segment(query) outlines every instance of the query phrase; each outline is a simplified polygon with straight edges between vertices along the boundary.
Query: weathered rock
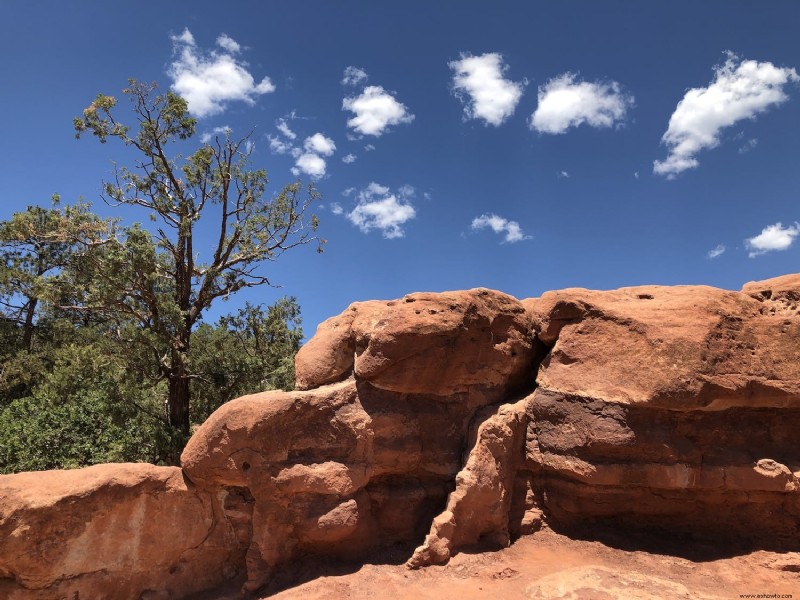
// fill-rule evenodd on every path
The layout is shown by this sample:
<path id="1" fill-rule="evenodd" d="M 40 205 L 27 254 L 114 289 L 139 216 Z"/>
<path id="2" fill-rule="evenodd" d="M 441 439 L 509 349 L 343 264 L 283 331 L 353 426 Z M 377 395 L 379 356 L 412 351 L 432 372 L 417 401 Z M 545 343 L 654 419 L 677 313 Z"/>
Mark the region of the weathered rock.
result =
<path id="1" fill-rule="evenodd" d="M 795 545 L 800 514 L 797 472 L 800 467 L 800 451 L 792 439 L 800 424 L 800 316 L 791 305 L 800 295 L 798 276 L 748 284 L 743 294 L 696 286 L 628 288 L 611 292 L 568 290 L 544 294 L 540 299 L 524 300 L 543 341 L 553 348 L 539 371 L 538 386 L 529 404 L 528 468 L 535 476 L 551 523 L 567 525 L 601 523 L 659 529 L 675 534 L 742 540 L 771 545 Z"/>
<path id="2" fill-rule="evenodd" d="M 495 402 L 510 388 L 528 383 L 533 375 L 529 370 L 534 345 L 529 320 L 521 304 L 510 296 L 489 290 L 478 289 L 462 292 L 418 293 L 390 302 L 369 302 L 353 304 L 341 315 L 322 324 L 316 336 L 297 353 L 296 368 L 298 387 L 307 389 L 339 380 L 354 372 L 357 378 L 381 389 L 407 394 L 425 394 L 445 396 L 479 390 L 491 397 L 484 403 Z"/>
<path id="3" fill-rule="evenodd" d="M 537 356 L 529 318 L 521 304 L 509 296 L 487 290 L 435 294 L 414 294 L 397 301 L 359 303 L 320 326 L 318 333 L 299 353 L 296 364 L 299 387 L 322 386 L 292 393 L 272 392 L 240 398 L 221 407 L 196 433 L 183 453 L 182 464 L 189 477 L 204 489 L 242 488 L 253 497 L 252 530 L 247 558 L 248 590 L 264 584 L 276 566 L 302 551 L 316 554 L 359 555 L 380 544 L 419 540 L 443 505 L 461 465 L 470 423 L 478 409 L 500 400 L 532 379 Z M 521 459 L 524 409 L 520 404 L 510 425 L 507 409 L 487 429 L 473 465 L 464 472 L 466 477 L 481 476 L 493 489 L 478 493 L 463 485 L 456 513 L 464 520 L 479 506 L 487 510 L 488 496 L 499 495 L 491 522 L 475 528 L 478 536 L 495 529 L 507 531 L 507 511 L 515 478 L 511 454 Z M 489 457 L 504 469 L 496 483 L 480 472 Z M 497 428 L 514 438 L 492 441 Z M 459 545 L 475 536 L 467 532 L 453 541 Z M 502 444 L 517 444 L 505 455 L 500 450 Z"/>
<path id="4" fill-rule="evenodd" d="M 666 578 L 636 573 L 625 573 L 617 569 L 599 566 L 588 566 L 566 569 L 543 577 L 529 587 L 526 596 L 527 600 L 617 600 L 623 598 L 627 600 L 661 600 L 668 598 L 679 600 L 721 600 L 722 596 L 701 594 L 689 590 L 686 586 Z"/>
<path id="5" fill-rule="evenodd" d="M 800 448 L 795 441 L 800 424 L 800 275 L 747 284 L 740 293 L 699 286 L 627 288 L 610 292 L 569 289 L 522 302 L 490 290 L 410 295 L 398 301 L 357 303 L 324 324 L 296 359 L 299 391 L 258 393 L 226 403 L 199 428 L 182 455 L 183 471 L 142 465 L 101 466 L 77 471 L 0 477 L 0 594 L 13 598 L 93 597 L 178 598 L 245 571 L 247 590 L 259 588 L 281 564 L 304 555 L 362 557 L 379 545 L 425 540 L 408 563 L 413 566 L 443 562 L 459 550 L 488 542 L 497 546 L 546 524 L 563 531 L 599 525 L 629 532 L 636 528 L 666 536 L 704 536 L 715 543 L 741 541 L 761 546 L 800 547 Z M 639 583 L 606 572 L 578 573 L 572 594 L 590 594 L 603 587 L 684 593 L 662 582 Z M 551 594 L 561 583 L 544 579 L 530 596 Z"/>
<path id="6" fill-rule="evenodd" d="M 483 541 L 502 548 L 510 542 L 509 515 L 515 480 L 523 458 L 522 450 L 527 426 L 526 401 L 520 401 L 514 404 L 503 405 L 482 418 L 465 466 L 456 477 L 456 489 L 450 494 L 445 511 L 435 518 L 430 532 L 421 546 L 417 548 L 407 564 L 413 568 L 434 564 L 442 564 L 448 561 L 453 551 Z"/>
<path id="7" fill-rule="evenodd" d="M 74 471 L 53 471 L 0 476 L 0 577 L 5 578 L 4 598 L 15 599 L 88 598 L 138 598 L 148 590 L 167 598 L 176 598 L 217 585 L 236 575 L 237 566 L 243 566 L 244 550 L 237 545 L 231 531 L 219 522 L 219 508 L 208 493 L 200 492 L 184 479 L 181 469 L 140 464 L 97 465 Z"/>

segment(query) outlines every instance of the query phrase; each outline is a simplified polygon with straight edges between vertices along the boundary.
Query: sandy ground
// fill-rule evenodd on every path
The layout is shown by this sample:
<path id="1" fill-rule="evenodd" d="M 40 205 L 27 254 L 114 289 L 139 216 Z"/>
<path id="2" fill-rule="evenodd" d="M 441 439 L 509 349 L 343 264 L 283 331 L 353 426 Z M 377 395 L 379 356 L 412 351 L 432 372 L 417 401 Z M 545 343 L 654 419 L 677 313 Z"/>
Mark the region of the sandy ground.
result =
<path id="1" fill-rule="evenodd" d="M 379 560 L 384 564 L 338 565 L 316 561 L 297 561 L 281 570 L 274 585 L 256 597 L 277 600 L 363 600 L 381 598 L 391 599 L 472 600 L 489 598 L 545 600 L 646 600 L 681 599 L 692 600 L 754 598 L 800 598 L 800 553 L 749 552 L 720 557 L 719 550 L 697 547 L 681 551 L 682 557 L 664 553 L 621 549 L 619 544 L 576 540 L 546 530 L 519 540 L 510 547 L 499 551 L 456 555 L 447 566 L 410 571 L 401 564 L 407 549 L 386 553 Z M 231 589 L 203 596 L 204 599 L 229 600 L 241 597 Z"/>

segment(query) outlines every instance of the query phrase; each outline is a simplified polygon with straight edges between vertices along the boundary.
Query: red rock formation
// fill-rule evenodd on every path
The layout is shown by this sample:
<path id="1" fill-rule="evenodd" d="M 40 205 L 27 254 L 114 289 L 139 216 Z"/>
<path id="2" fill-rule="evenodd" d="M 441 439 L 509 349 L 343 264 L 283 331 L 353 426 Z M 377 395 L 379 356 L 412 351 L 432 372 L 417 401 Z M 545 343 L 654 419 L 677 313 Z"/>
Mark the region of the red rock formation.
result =
<path id="1" fill-rule="evenodd" d="M 301 388 L 317 388 L 293 393 L 271 392 L 238 399 L 222 407 L 199 429 L 183 453 L 182 464 L 190 479 L 205 490 L 244 488 L 254 497 L 252 535 L 247 556 L 248 590 L 264 585 L 275 566 L 300 552 L 341 556 L 362 555 L 377 544 L 421 540 L 433 517 L 443 507 L 461 463 L 470 423 L 477 409 L 498 402 L 532 378 L 536 353 L 529 318 L 519 302 L 506 295 L 486 290 L 440 294 L 413 294 L 398 301 L 356 303 L 341 316 L 327 321 L 297 356 L 297 377 Z M 509 465 L 506 487 L 513 487 L 514 472 Z M 508 492 L 500 504 L 509 505 L 511 496 Z M 498 509 L 498 524 L 508 520 Z"/>
<path id="2" fill-rule="evenodd" d="M 523 302 L 534 317 L 541 339 L 553 348 L 539 371 L 537 391 L 529 398 L 530 431 L 527 456 L 551 524 L 603 524 L 659 530 L 672 534 L 750 541 L 764 545 L 796 545 L 800 512 L 797 473 L 800 468 L 800 451 L 795 439 L 800 423 L 800 315 L 797 309 L 800 278 L 792 276 L 746 286 L 744 294 L 703 287 L 640 287 L 608 292 L 565 290 Z"/>
<path id="3" fill-rule="evenodd" d="M 235 575 L 236 564 L 241 563 L 244 549 L 235 542 L 213 497 L 198 490 L 185 479 L 180 469 L 142 464 L 101 465 L 73 471 L 56 471 L 0 476 L 0 597 L 10 600 L 69 598 L 136 598 L 157 592 L 168 598 L 178 598 L 216 585 Z"/>
<path id="4" fill-rule="evenodd" d="M 79 592 L 82 597 L 138 597 L 149 590 L 178 597 L 244 572 L 249 590 L 264 584 L 280 564 L 305 554 L 359 557 L 381 543 L 423 542 L 408 562 L 411 567 L 443 562 L 463 548 L 488 543 L 499 546 L 546 523 L 564 531 L 601 525 L 623 531 L 638 529 L 674 536 L 696 536 L 798 548 L 800 450 L 795 438 L 800 426 L 800 275 L 747 284 L 741 294 L 704 287 L 639 287 L 607 292 L 572 289 L 522 301 L 489 290 L 411 295 L 397 301 L 357 303 L 324 324 L 297 356 L 298 392 L 266 392 L 234 400 L 217 411 L 194 435 L 182 457 L 183 470 L 128 465 L 0 477 L 0 539 L 10 539 L 0 557 L 0 597 L 47 598 Z"/>

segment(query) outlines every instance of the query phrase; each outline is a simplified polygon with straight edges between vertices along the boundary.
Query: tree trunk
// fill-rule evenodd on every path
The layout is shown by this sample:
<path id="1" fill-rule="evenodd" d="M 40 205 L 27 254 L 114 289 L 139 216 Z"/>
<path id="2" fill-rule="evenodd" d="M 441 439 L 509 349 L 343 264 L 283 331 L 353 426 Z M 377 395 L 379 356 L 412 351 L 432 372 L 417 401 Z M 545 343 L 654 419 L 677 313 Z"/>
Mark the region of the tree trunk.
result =
<path id="1" fill-rule="evenodd" d="M 172 429 L 180 431 L 187 439 L 190 431 L 190 399 L 189 374 L 186 363 L 186 358 L 189 353 L 190 332 L 187 330 L 179 334 L 179 338 L 173 341 L 173 346 L 171 356 L 171 366 L 168 381 L 168 407 L 169 423 Z"/>
<path id="2" fill-rule="evenodd" d="M 190 429 L 190 414 L 189 409 L 190 403 L 189 380 L 184 374 L 169 377 L 168 394 L 169 423 L 172 428 L 181 432 L 184 436 L 188 437 Z"/>
<path id="3" fill-rule="evenodd" d="M 32 346 L 32 342 L 34 330 L 34 322 L 35 310 L 38 303 L 38 298 L 31 297 L 28 301 L 26 309 L 25 319 L 23 333 L 23 347 L 30 352 Z"/>

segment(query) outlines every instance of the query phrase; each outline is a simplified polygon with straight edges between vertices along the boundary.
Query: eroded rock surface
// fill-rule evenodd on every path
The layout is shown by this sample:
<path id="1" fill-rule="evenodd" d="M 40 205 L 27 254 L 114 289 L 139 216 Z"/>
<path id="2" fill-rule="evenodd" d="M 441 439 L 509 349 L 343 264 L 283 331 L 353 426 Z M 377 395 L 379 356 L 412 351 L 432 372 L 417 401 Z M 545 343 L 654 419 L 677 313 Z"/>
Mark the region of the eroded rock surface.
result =
<path id="1" fill-rule="evenodd" d="M 298 391 L 255 394 L 226 403 L 197 430 L 182 456 L 182 470 L 126 465 L 0 477 L 0 535 L 10 540 L 0 559 L 0 593 L 13 598 L 48 598 L 78 591 L 116 589 L 116 597 L 179 597 L 243 573 L 246 591 L 261 587 L 281 565 L 304 556 L 363 557 L 378 546 L 400 542 L 420 545 L 407 564 L 413 567 L 445 562 L 463 549 L 502 546 L 543 526 L 588 536 L 597 527 L 657 534 L 654 539 L 704 538 L 716 543 L 800 549 L 800 450 L 795 438 L 800 426 L 800 275 L 747 284 L 741 293 L 701 286 L 641 287 L 602 292 L 572 288 L 521 301 L 487 290 L 410 295 L 395 301 L 357 303 L 324 324 L 297 356 Z M 607 585 L 635 589 L 639 583 L 623 575 L 592 571 L 573 578 L 586 593 Z M 528 594 L 547 594 L 559 581 L 544 580 Z M 674 592 L 666 582 L 650 582 L 642 588 Z"/>
<path id="2" fill-rule="evenodd" d="M 552 524 L 608 524 L 616 526 L 650 528 L 674 535 L 688 535 L 782 546 L 796 546 L 800 513 L 797 472 L 800 468 L 800 447 L 791 440 L 800 426 L 800 315 L 796 309 L 800 278 L 793 276 L 746 285 L 743 294 L 696 286 L 631 288 L 608 292 L 566 290 L 523 301 L 536 322 L 541 338 L 553 348 L 539 371 L 538 386 L 528 406 L 531 428 L 527 453 Z"/>
<path id="3" fill-rule="evenodd" d="M 275 567 L 300 553 L 361 557 L 377 545 L 420 540 L 444 505 L 463 466 L 463 453 L 469 442 L 469 430 L 477 412 L 531 386 L 539 354 L 528 315 L 520 303 L 506 294 L 481 289 L 465 292 L 414 294 L 397 301 L 357 303 L 320 326 L 318 333 L 297 355 L 298 386 L 311 389 L 290 393 L 272 392 L 240 398 L 220 408 L 197 432 L 185 450 L 181 463 L 190 479 L 203 489 L 246 489 L 253 499 L 252 534 L 247 555 L 248 589 L 255 589 L 267 582 Z M 525 433 L 524 406 L 513 411 L 513 428 L 503 423 L 511 409 L 501 408 L 496 426 L 515 439 L 488 440 L 497 433 L 485 422 L 477 449 L 502 466 L 499 484 L 482 475 L 483 457 L 469 464 L 460 477 L 478 477 L 490 488 L 482 492 L 466 483 L 454 496 L 465 496 L 454 511 L 467 524 L 470 510 L 488 509 L 486 497 L 498 496 L 492 522 L 447 544 L 475 543 L 480 535 L 497 529 L 506 530 L 515 473 L 512 465 L 519 461 Z"/>
<path id="4" fill-rule="evenodd" d="M 236 565 L 242 561 L 243 548 L 236 544 L 224 522 L 214 498 L 186 481 L 180 469 L 142 464 L 102 465 L 72 471 L 53 471 L 0 476 L 0 597 L 9 599 L 98 598 L 138 598 L 143 594 L 159 592 L 163 598 L 178 598 L 216 585 L 236 575 Z"/>

